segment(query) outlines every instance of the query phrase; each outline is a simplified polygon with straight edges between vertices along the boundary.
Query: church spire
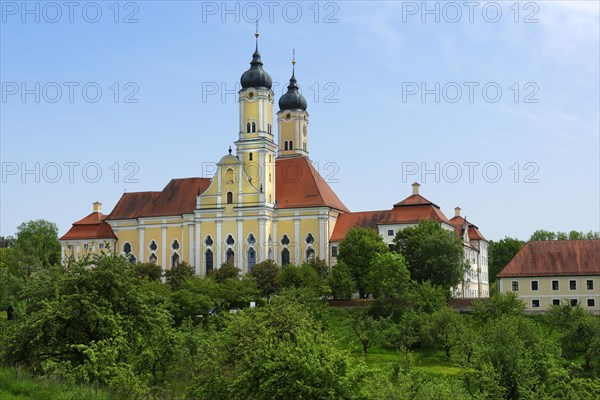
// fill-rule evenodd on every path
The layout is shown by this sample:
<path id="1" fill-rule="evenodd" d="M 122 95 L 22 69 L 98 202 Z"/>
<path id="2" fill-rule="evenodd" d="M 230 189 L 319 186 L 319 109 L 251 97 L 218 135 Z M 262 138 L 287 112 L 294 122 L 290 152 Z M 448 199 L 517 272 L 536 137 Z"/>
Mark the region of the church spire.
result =
<path id="1" fill-rule="evenodd" d="M 279 99 L 279 106 L 280 110 L 299 110 L 306 111 L 307 107 L 307 102 L 305 98 L 300 94 L 299 89 L 295 75 L 295 66 L 296 62 L 295 55 L 295 49 L 293 50 L 292 67 L 292 75 L 290 79 L 289 84 L 287 87 L 288 91 Z"/>
<path id="2" fill-rule="evenodd" d="M 257 88 L 264 88 L 271 89 L 272 85 L 272 80 L 269 74 L 263 69 L 263 65 L 258 48 L 258 39 L 260 35 L 258 29 L 258 21 L 256 21 L 256 25 L 255 38 L 256 42 L 255 51 L 253 54 L 250 69 L 243 73 L 240 80 L 242 88 L 245 89 L 252 87 Z"/>

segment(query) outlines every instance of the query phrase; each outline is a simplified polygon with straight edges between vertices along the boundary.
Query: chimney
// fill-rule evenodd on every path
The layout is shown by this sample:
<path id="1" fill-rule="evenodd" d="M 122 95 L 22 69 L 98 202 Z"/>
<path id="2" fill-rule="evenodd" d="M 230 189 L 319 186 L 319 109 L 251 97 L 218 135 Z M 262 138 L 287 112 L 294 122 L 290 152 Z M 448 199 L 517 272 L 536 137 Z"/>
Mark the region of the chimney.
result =
<path id="1" fill-rule="evenodd" d="M 461 208 L 459 207 L 457 207 L 453 210 L 455 210 L 455 217 L 460 217 L 461 215 Z"/>
<path id="2" fill-rule="evenodd" d="M 412 184 L 413 191 L 413 195 L 418 195 L 419 193 L 419 189 L 421 185 L 418 183 L 416 182 Z"/>
<path id="3" fill-rule="evenodd" d="M 93 212 L 101 212 L 102 205 L 103 204 L 97 201 L 93 203 Z"/>

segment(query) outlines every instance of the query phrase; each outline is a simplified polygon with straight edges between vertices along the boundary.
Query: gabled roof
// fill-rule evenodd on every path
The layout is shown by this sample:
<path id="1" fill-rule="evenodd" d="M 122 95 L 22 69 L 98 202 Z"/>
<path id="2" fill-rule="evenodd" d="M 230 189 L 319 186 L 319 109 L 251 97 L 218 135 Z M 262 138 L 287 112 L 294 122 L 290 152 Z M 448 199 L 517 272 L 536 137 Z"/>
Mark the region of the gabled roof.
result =
<path id="1" fill-rule="evenodd" d="M 477 226 L 468 221 L 461 216 L 456 216 L 449 220 L 451 225 L 455 228 L 457 235 L 461 235 L 462 228 L 465 223 L 469 224 L 468 225 L 468 235 L 470 240 L 480 240 L 487 241 L 479 230 Z"/>
<path id="2" fill-rule="evenodd" d="M 278 209 L 317 207 L 326 206 L 344 212 L 350 212 L 347 208 L 333 191 L 322 176 L 317 172 L 306 157 L 291 157 L 289 158 L 280 158 L 276 159 L 276 200 Z"/>
<path id="3" fill-rule="evenodd" d="M 501 278 L 511 277 L 560 276 L 600 275 L 600 240 L 550 240 L 548 241 L 531 241 L 526 244 L 497 276 Z"/>
<path id="4" fill-rule="evenodd" d="M 108 223 L 104 222 L 106 216 L 100 212 L 92 212 L 92 213 L 80 220 L 74 223 L 67 233 L 58 240 L 72 240 L 95 239 L 116 239 L 116 236 Z"/>
<path id="5" fill-rule="evenodd" d="M 439 206 L 431 202 L 419 194 L 412 194 L 400 202 L 394 204 L 394 208 L 400 207 L 415 206 L 433 206 L 439 209 Z"/>
<path id="6" fill-rule="evenodd" d="M 384 219 L 386 215 L 391 211 L 388 210 L 381 211 L 373 211 L 349 213 L 340 214 L 336 222 L 334 230 L 329 241 L 336 242 L 343 240 L 347 232 L 354 227 L 365 227 L 373 229 L 374 231 L 378 231 L 377 226 L 380 220 Z"/>
<path id="7" fill-rule="evenodd" d="M 107 220 L 128 219 L 144 217 L 181 215 L 193 212 L 196 206 L 196 196 L 207 189 L 211 181 L 209 178 L 186 178 L 182 179 L 172 179 L 161 192 L 139 192 L 125 193 L 107 218 Z"/>

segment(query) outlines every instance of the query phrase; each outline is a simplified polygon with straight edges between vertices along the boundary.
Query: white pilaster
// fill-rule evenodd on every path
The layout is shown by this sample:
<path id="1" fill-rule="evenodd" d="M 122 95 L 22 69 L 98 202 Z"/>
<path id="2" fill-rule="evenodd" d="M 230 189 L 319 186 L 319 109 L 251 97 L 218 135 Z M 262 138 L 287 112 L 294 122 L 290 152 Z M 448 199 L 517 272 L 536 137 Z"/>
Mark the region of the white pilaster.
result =
<path id="1" fill-rule="evenodd" d="M 300 254 L 302 250 L 301 251 L 302 238 L 300 238 L 300 219 L 295 217 L 294 222 L 294 243 L 293 241 L 294 247 L 294 251 L 295 255 L 294 262 L 297 266 L 300 262 Z"/>
<path id="2" fill-rule="evenodd" d="M 201 272 L 201 263 L 200 259 L 201 249 L 201 242 L 202 240 L 200 232 L 201 225 L 201 221 L 196 221 L 194 226 L 195 228 L 195 240 L 194 238 L 195 246 L 195 272 L 197 276 L 200 276 Z"/>

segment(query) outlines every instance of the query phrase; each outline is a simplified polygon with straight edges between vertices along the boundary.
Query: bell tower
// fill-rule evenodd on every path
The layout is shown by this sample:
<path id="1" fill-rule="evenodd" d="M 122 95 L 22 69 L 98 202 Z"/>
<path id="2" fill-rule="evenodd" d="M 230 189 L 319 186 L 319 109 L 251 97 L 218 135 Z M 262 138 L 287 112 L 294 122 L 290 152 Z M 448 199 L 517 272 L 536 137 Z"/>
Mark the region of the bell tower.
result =
<path id="1" fill-rule="evenodd" d="M 307 102 L 300 92 L 295 75 L 295 50 L 292 62 L 292 75 L 290 79 L 287 92 L 279 99 L 279 110 L 277 114 L 279 143 L 279 157 L 301 156 L 308 157 L 308 123 Z"/>
<path id="2" fill-rule="evenodd" d="M 237 156 L 242 163 L 245 178 L 259 195 L 259 204 L 273 205 L 275 201 L 275 160 L 277 147 L 273 135 L 273 108 L 274 94 L 272 90 L 272 80 L 270 76 L 263 68 L 263 64 L 258 48 L 258 41 L 259 35 L 257 22 L 255 35 L 256 41 L 256 46 L 249 69 L 243 73 L 240 80 L 241 88 L 239 92 L 239 139 L 235 143 Z"/>

